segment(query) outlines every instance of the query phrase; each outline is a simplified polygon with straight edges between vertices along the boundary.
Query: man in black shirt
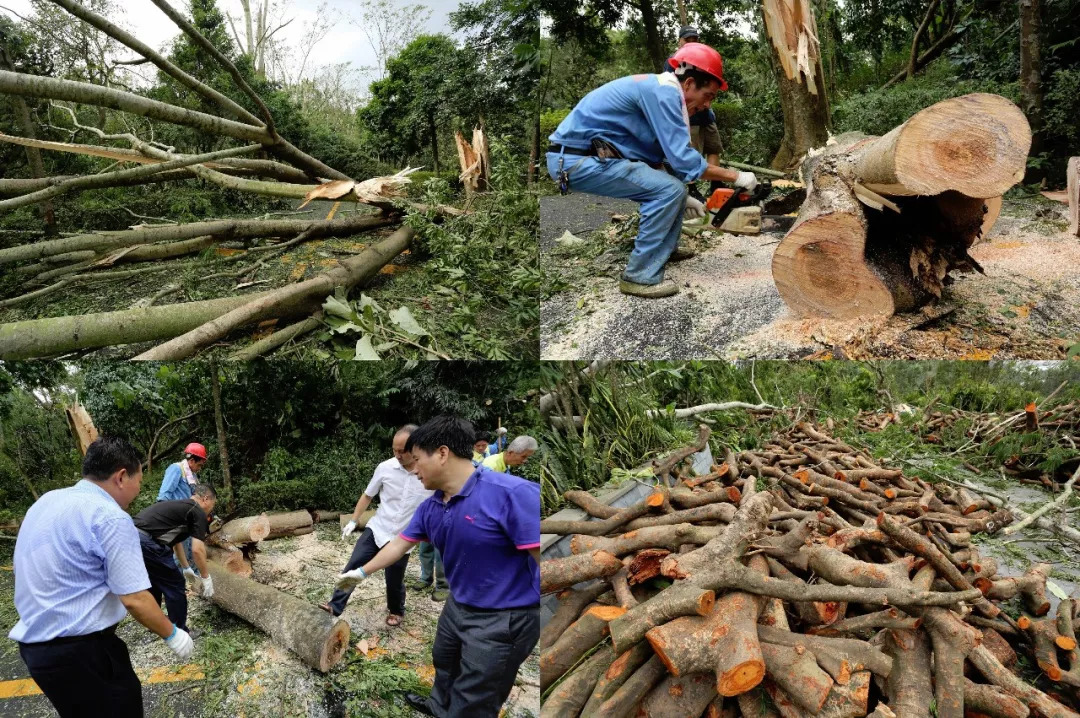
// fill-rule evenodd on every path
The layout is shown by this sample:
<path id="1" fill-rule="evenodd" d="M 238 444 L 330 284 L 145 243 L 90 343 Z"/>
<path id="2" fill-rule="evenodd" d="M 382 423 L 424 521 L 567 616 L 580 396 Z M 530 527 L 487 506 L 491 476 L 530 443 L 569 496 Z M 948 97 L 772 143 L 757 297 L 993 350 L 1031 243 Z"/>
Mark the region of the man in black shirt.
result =
<path id="1" fill-rule="evenodd" d="M 151 584 L 150 593 L 159 604 L 164 596 L 168 616 L 175 625 L 186 631 L 187 601 L 184 576 L 173 561 L 174 554 L 185 571 L 190 571 L 183 547 L 185 539 L 192 537 L 192 555 L 202 577 L 202 596 L 209 599 L 213 593 L 213 583 L 208 570 L 204 540 L 209 532 L 208 518 L 216 502 L 216 493 L 210 485 L 196 484 L 189 499 L 156 502 L 140 512 L 133 521 L 139 532 L 143 558 Z"/>

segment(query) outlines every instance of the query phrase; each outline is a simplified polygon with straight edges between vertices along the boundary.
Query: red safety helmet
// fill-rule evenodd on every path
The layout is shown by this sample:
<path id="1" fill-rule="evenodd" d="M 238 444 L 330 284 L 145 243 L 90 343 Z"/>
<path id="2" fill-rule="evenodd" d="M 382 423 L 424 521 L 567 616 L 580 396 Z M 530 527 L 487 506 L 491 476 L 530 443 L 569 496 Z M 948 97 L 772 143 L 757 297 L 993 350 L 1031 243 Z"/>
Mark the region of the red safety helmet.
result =
<path id="1" fill-rule="evenodd" d="M 205 460 L 207 457 L 207 453 L 206 449 L 202 444 L 192 442 L 185 447 L 184 452 Z"/>
<path id="2" fill-rule="evenodd" d="M 691 66 L 715 78 L 720 84 L 720 90 L 725 91 L 729 88 L 723 77 L 723 62 L 720 53 L 709 46 L 702 43 L 691 42 L 685 44 L 668 60 L 672 69 L 677 69 L 682 63 Z"/>

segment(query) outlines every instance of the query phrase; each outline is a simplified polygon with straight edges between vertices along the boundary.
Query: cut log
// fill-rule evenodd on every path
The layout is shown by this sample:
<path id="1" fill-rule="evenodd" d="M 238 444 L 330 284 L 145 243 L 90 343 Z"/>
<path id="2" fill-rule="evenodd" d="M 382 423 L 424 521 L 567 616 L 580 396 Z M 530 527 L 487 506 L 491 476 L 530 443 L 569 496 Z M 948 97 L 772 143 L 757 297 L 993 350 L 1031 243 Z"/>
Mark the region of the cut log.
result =
<path id="1" fill-rule="evenodd" d="M 545 519 L 541 521 L 540 532 L 548 534 L 578 534 L 594 536 L 602 536 L 616 530 L 624 524 L 643 515 L 654 508 L 658 508 L 664 504 L 665 495 L 658 491 L 651 494 L 642 501 L 629 507 L 620 510 L 609 518 L 597 521 L 579 520 L 581 521 Z"/>
<path id="2" fill-rule="evenodd" d="M 668 676 L 659 682 L 646 697 L 636 715 L 637 718 L 699 718 L 717 695 L 714 684 L 714 676 L 710 673 L 698 673 L 686 676 Z"/>
<path id="3" fill-rule="evenodd" d="M 1033 564 L 1023 576 L 1005 578 L 994 580 L 983 578 L 976 579 L 973 584 L 981 590 L 987 599 L 1006 600 L 1021 594 L 1027 610 L 1035 616 L 1044 616 L 1050 611 L 1050 603 L 1046 595 L 1046 582 L 1052 567 L 1049 563 Z"/>
<path id="4" fill-rule="evenodd" d="M 834 682 L 830 675 L 821 669 L 814 654 L 804 646 L 779 646 L 775 644 L 762 644 L 761 649 L 767 671 L 774 682 L 801 708 L 815 715 L 820 712 L 832 688 Z"/>
<path id="5" fill-rule="evenodd" d="M 375 509 L 369 509 L 362 512 L 361 516 L 356 523 L 358 529 L 366 528 L 367 524 L 374 516 L 376 512 Z M 352 518 L 352 513 L 346 512 L 341 512 L 338 517 L 340 528 L 344 528 Z"/>
<path id="6" fill-rule="evenodd" d="M 1068 160 L 1067 171 L 1067 187 L 1069 211 L 1069 233 L 1073 236 L 1080 237 L 1080 157 L 1073 157 Z"/>
<path id="7" fill-rule="evenodd" d="M 651 527 L 630 531 L 613 538 L 583 535 L 574 535 L 571 540 L 571 553 L 578 554 L 602 550 L 617 556 L 622 556 L 642 549 L 663 548 L 674 551 L 684 544 L 704 544 L 716 537 L 723 531 L 722 527 L 706 527 L 684 523 L 672 525 Z"/>
<path id="8" fill-rule="evenodd" d="M 603 645 L 565 679 L 547 697 L 541 707 L 540 718 L 558 718 L 578 715 L 588 700 L 596 683 L 610 666 L 615 658 L 614 651 L 610 645 Z"/>
<path id="9" fill-rule="evenodd" d="M 979 236 L 991 209 L 984 200 L 996 198 L 1022 178 L 1032 135 L 1021 110 L 1003 97 L 979 93 L 946 100 L 926 108 L 880 139 L 842 134 L 835 145 L 806 161 L 803 171 L 808 183 L 808 196 L 793 227 L 777 248 L 772 267 L 777 288 L 788 307 L 799 316 L 821 316 L 842 319 L 889 314 L 914 308 L 939 296 L 949 270 L 967 271 L 978 267 L 966 252 Z M 899 217 L 890 210 L 866 209 L 856 197 L 855 183 L 878 194 L 890 196 L 901 209 Z"/>
<path id="10" fill-rule="evenodd" d="M 596 605 L 590 608 L 576 621 L 568 627 L 555 643 L 542 653 L 540 659 L 540 673 L 541 689 L 544 690 L 565 673 L 583 656 L 608 634 L 608 622 L 626 612 L 621 607 Z"/>
<path id="11" fill-rule="evenodd" d="M 821 711 L 816 714 L 816 718 L 860 718 L 867 715 L 870 681 L 870 671 L 861 671 L 852 674 L 850 681 L 845 684 L 835 683 Z"/>
<path id="12" fill-rule="evenodd" d="M 349 645 L 349 627 L 347 622 L 329 614 L 310 603 L 273 588 L 233 574 L 219 564 L 211 562 L 209 566 L 214 583 L 213 604 L 247 621 L 269 635 L 276 644 L 294 652 L 307 666 L 324 673 L 329 671 L 344 655 Z"/>
<path id="13" fill-rule="evenodd" d="M 661 680 L 666 673 L 663 663 L 654 655 L 629 677 L 618 690 L 597 709 L 595 715 L 607 718 L 623 718 L 632 714 L 632 710 L 649 692 L 656 683 Z"/>
<path id="14" fill-rule="evenodd" d="M 257 516 L 234 519 L 223 525 L 220 530 L 208 536 L 208 542 L 218 546 L 238 546 L 242 544 L 259 542 L 267 537 L 271 530 L 270 521 L 266 513 Z"/>
<path id="15" fill-rule="evenodd" d="M 208 559 L 221 565 L 228 571 L 233 574 L 247 578 L 251 577 L 252 569 L 251 561 L 247 559 L 242 551 L 235 547 L 222 548 L 215 546 L 207 546 L 207 555 Z"/>
<path id="16" fill-rule="evenodd" d="M 554 644 L 568 627 L 578 619 L 584 609 L 601 595 L 609 590 L 609 584 L 602 582 L 597 583 L 582 590 L 568 589 L 560 592 L 556 595 L 559 603 L 557 610 L 541 631 L 539 643 L 540 649 L 544 650 Z"/>
<path id="17" fill-rule="evenodd" d="M 973 712 L 994 718 L 1027 718 L 1030 714 L 1030 710 L 1022 702 L 995 686 L 977 683 L 965 679 L 964 696 L 964 704 L 969 716 Z"/>
<path id="18" fill-rule="evenodd" d="M 893 668 L 885 683 L 885 691 L 890 706 L 899 718 L 923 718 L 928 715 L 928 709 L 933 698 L 930 641 L 926 632 L 922 630 L 892 630 L 886 632 L 885 649 L 893 659 Z"/>
<path id="19" fill-rule="evenodd" d="M 611 576 L 620 570 L 624 564 L 616 557 L 604 551 L 596 551 L 591 553 L 575 555 L 541 562 L 541 593 L 549 593 L 561 590 L 590 579 Z"/>
<path id="20" fill-rule="evenodd" d="M 343 512 L 330 510 L 315 510 L 313 509 L 308 511 L 310 512 L 313 523 L 338 520 L 342 514 L 349 516 L 349 514 Z"/>
<path id="21" fill-rule="evenodd" d="M 620 654 L 597 681 L 592 693 L 581 712 L 582 718 L 588 718 L 597 714 L 599 707 L 619 689 L 633 673 L 654 655 L 647 642 L 642 641 L 630 649 Z"/>
<path id="22" fill-rule="evenodd" d="M 311 529 L 313 522 L 311 514 L 306 509 L 292 512 L 272 514 L 267 515 L 271 529 L 263 540 L 267 540 L 286 536 L 299 535 L 296 531 L 300 529 Z M 309 533 L 312 531 L 305 531 L 302 533 Z"/>

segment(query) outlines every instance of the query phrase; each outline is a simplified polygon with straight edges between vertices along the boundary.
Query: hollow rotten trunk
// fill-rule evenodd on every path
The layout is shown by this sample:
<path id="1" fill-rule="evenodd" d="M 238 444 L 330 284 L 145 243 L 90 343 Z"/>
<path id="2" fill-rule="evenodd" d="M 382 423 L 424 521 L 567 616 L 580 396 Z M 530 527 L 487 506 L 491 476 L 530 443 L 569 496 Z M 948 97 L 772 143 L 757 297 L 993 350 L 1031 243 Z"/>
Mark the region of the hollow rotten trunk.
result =
<path id="1" fill-rule="evenodd" d="M 1003 97 L 980 93 L 945 100 L 926 108 L 881 138 L 848 133 L 805 162 L 802 171 L 808 187 L 807 198 L 793 227 L 778 246 L 772 261 L 773 278 L 784 301 L 795 314 L 843 319 L 895 313 L 912 309 L 940 297 L 950 271 L 980 270 L 967 251 L 992 224 L 1000 207 L 1000 196 L 1022 178 L 1032 134 L 1022 111 Z"/>
<path id="2" fill-rule="evenodd" d="M 325 673 L 340 660 L 348 648 L 350 631 L 347 621 L 332 616 L 312 604 L 273 588 L 233 574 L 219 564 L 211 562 L 209 566 L 214 585 L 213 604 L 247 621 L 268 634 L 275 643 L 292 651 L 308 666 Z"/>

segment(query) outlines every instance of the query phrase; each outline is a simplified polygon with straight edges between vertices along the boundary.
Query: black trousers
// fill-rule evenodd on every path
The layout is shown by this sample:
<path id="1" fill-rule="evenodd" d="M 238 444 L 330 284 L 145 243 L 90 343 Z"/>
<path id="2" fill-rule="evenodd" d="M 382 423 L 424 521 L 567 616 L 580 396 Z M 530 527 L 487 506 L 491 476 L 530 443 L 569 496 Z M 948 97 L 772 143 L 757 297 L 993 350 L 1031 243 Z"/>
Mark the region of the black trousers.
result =
<path id="1" fill-rule="evenodd" d="M 409 555 L 405 554 L 400 560 L 384 569 L 388 612 L 404 616 L 405 604 L 405 594 L 404 577 Z M 351 557 L 343 571 L 349 571 L 360 567 L 371 560 L 380 550 L 370 529 L 365 529 L 356 542 Z M 335 615 L 340 615 L 344 610 L 353 589 L 346 590 L 336 589 L 329 602 Z"/>
<path id="2" fill-rule="evenodd" d="M 169 619 L 180 629 L 188 631 L 186 620 L 188 609 L 188 603 L 186 593 L 186 585 L 181 571 L 174 561 L 175 555 L 170 549 L 155 541 L 146 534 L 140 532 L 141 547 L 145 565 L 151 584 L 149 591 L 159 605 L 164 598 Z"/>
<path id="3" fill-rule="evenodd" d="M 132 667 L 127 647 L 117 636 L 114 627 L 85 636 L 60 638 L 41 643 L 19 643 L 19 652 L 31 676 L 62 718 L 97 718 L 105 714 L 113 718 L 142 718 L 143 712 L 141 684 Z"/>
<path id="4" fill-rule="evenodd" d="M 490 610 L 473 608 L 456 602 L 452 597 L 447 601 L 438 622 L 432 653 L 436 674 L 428 705 L 439 718 L 456 718 L 463 715 L 472 718 L 496 718 L 513 687 L 519 666 L 530 654 L 538 642 L 540 631 L 538 606 L 516 609 Z"/>

